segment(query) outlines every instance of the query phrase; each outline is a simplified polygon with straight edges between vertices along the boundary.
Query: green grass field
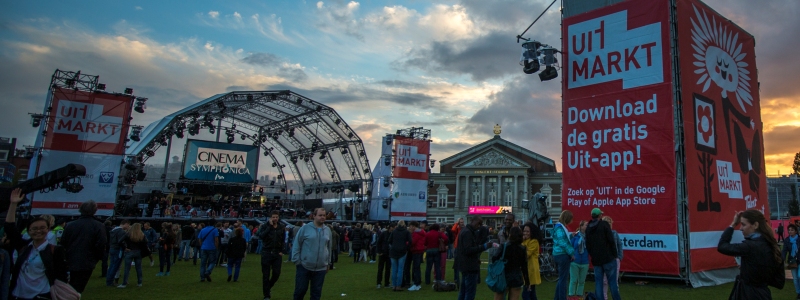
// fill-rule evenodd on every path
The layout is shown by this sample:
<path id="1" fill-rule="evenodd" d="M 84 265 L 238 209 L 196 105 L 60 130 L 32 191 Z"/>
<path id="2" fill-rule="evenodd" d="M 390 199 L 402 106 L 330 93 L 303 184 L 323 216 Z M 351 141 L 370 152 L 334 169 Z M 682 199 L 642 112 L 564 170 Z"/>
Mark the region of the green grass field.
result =
<path id="1" fill-rule="evenodd" d="M 157 259 L 154 267 L 150 267 L 148 259 L 144 259 L 143 276 L 143 287 L 137 287 L 135 269 L 131 269 L 128 288 L 105 287 L 105 280 L 99 277 L 100 273 L 99 264 L 83 295 L 84 300 L 101 299 L 126 300 L 131 299 L 189 299 L 193 300 L 214 299 L 262 299 L 261 282 L 260 255 L 249 254 L 241 269 L 239 282 L 226 282 L 227 268 L 217 266 L 212 273 L 213 282 L 199 282 L 199 268 L 190 262 L 179 262 L 173 266 L 170 277 L 155 277 L 158 270 L 158 263 Z M 328 272 L 325 279 L 322 299 L 453 299 L 457 298 L 457 292 L 434 292 L 429 285 L 418 291 L 394 292 L 388 289 L 376 289 L 377 264 L 353 263 L 352 258 L 344 254 L 336 265 L 336 269 Z M 727 299 L 733 284 L 692 289 L 687 287 L 681 282 L 649 280 L 648 285 L 636 285 L 633 279 L 624 279 L 620 287 L 623 299 L 645 300 L 650 299 L 706 299 Z M 295 265 L 284 262 L 281 276 L 273 291 L 273 299 L 291 299 L 294 287 Z M 773 299 L 794 299 L 796 295 L 791 281 L 787 281 L 783 290 L 772 289 Z M 555 283 L 544 282 L 536 288 L 539 299 L 552 299 L 554 295 Z M 491 299 L 493 294 L 483 282 L 478 286 L 476 299 Z M 452 281 L 452 261 L 448 261 L 447 279 Z M 587 281 L 586 291 L 594 290 L 594 282 Z M 485 278 L 485 269 L 481 278 Z M 423 262 L 422 269 L 423 273 L 425 266 Z M 424 285 L 424 273 L 422 279 Z"/>

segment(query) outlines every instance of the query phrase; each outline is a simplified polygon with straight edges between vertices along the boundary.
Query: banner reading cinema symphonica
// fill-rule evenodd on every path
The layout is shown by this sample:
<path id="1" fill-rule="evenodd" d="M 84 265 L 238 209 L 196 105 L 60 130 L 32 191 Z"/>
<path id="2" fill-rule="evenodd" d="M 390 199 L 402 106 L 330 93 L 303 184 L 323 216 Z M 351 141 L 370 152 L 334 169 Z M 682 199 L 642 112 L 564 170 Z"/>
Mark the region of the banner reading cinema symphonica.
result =
<path id="1" fill-rule="evenodd" d="M 31 172 L 29 178 L 63 167 L 69 163 L 81 164 L 86 167 L 87 175 L 80 178 L 84 189 L 78 193 L 68 193 L 63 189 L 54 190 L 47 193 L 36 192 L 32 194 L 32 214 L 78 215 L 78 206 L 83 202 L 91 199 L 98 203 L 98 215 L 112 215 L 115 201 L 117 184 L 128 127 L 125 121 L 130 115 L 133 96 L 79 91 L 55 87 L 53 91 L 51 105 L 52 109 L 47 124 L 40 129 L 48 131 L 40 159 L 30 168 L 39 172 Z"/>
<path id="2" fill-rule="evenodd" d="M 737 266 L 733 258 L 719 254 L 716 248 L 721 233 L 730 223 L 735 212 L 750 209 L 757 209 L 769 216 L 762 132 L 763 128 L 760 111 L 754 37 L 701 2 L 692 0 L 679 0 L 678 5 L 678 41 L 680 58 L 686 162 L 686 184 L 689 202 L 689 218 L 691 259 L 691 271 L 696 272 Z"/>
<path id="3" fill-rule="evenodd" d="M 259 153 L 259 148 L 251 145 L 221 143 L 208 141 L 188 140 L 187 142 L 183 170 L 184 178 L 191 180 L 197 180 L 223 182 L 238 183 L 252 183 L 256 178 Z"/>
<path id="4" fill-rule="evenodd" d="M 428 159 L 429 157 L 430 141 L 413 139 L 401 136 L 395 136 L 395 161 L 393 175 L 391 215 L 392 220 L 415 220 L 420 221 L 426 219 L 427 199 L 427 190 L 429 167 Z"/>
<path id="5" fill-rule="evenodd" d="M 621 234 L 625 256 L 620 270 L 627 271 L 663 274 L 679 274 L 677 224 L 675 197 L 675 174 L 672 85 L 670 72 L 668 0 L 623 2 L 564 19 L 563 34 L 563 127 L 564 209 L 572 211 L 576 220 L 590 219 L 591 208 L 598 207 L 614 220 L 613 228 Z M 573 224 L 570 229 L 575 230 L 578 224 Z"/>

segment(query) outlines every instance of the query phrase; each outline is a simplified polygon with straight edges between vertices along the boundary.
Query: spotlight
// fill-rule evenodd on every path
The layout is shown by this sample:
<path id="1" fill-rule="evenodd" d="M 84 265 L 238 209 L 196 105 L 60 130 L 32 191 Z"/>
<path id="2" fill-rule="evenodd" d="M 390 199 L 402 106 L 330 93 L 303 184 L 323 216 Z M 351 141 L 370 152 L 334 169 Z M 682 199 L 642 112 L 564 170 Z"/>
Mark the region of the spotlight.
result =
<path id="1" fill-rule="evenodd" d="M 215 132 L 215 128 L 213 126 L 209 126 L 209 133 L 214 134 Z"/>
<path id="2" fill-rule="evenodd" d="M 100 83 L 96 86 L 96 90 L 99 91 L 104 91 L 106 88 L 106 84 L 102 83 Z"/>
<path id="3" fill-rule="evenodd" d="M 389 166 L 391 163 L 391 157 L 387 155 L 387 156 L 384 157 L 384 162 L 385 166 Z"/>
<path id="4" fill-rule="evenodd" d="M 148 150 L 146 153 L 147 156 L 152 157 L 155 155 L 155 152 L 151 150 Z"/>
<path id="5" fill-rule="evenodd" d="M 364 152 L 363 150 L 359 152 L 359 156 L 364 157 L 366 155 L 365 150 Z"/>
<path id="6" fill-rule="evenodd" d="M 246 136 L 248 135 L 242 134 L 240 138 L 242 139 L 240 140 L 244 140 L 248 137 Z"/>
<path id="7" fill-rule="evenodd" d="M 223 103 L 225 102 L 220 101 L 216 103 L 218 104 L 217 105 L 220 110 L 225 110 L 226 108 L 225 104 Z"/>
<path id="8" fill-rule="evenodd" d="M 324 193 L 328 193 L 328 189 L 329 191 L 328 187 L 324 187 L 323 190 Z"/>
<path id="9" fill-rule="evenodd" d="M 277 167 L 277 165 L 274 161 L 271 165 L 273 167 Z M 266 151 L 265 154 L 266 156 Z"/>
<path id="10" fill-rule="evenodd" d="M 253 101 L 254 99 L 252 94 L 248 94 L 247 97 L 246 95 L 247 101 Z"/>
<path id="11" fill-rule="evenodd" d="M 311 148 L 312 152 L 316 152 L 318 148 L 317 143 L 315 142 L 313 142 L 311 146 Z"/>
<path id="12" fill-rule="evenodd" d="M 339 119 L 337 119 L 333 122 L 337 125 L 339 125 L 341 122 L 341 120 Z"/>
<path id="13" fill-rule="evenodd" d="M 177 131 L 175 134 L 177 138 L 178 137 L 180 139 L 184 138 L 184 135 L 183 130 L 179 130 L 181 131 Z"/>
<path id="14" fill-rule="evenodd" d="M 319 155 L 319 159 L 325 159 L 326 157 L 327 152 L 326 151 L 322 151 L 320 157 Z"/>
<path id="15" fill-rule="evenodd" d="M 148 99 L 146 98 L 141 97 L 137 97 L 135 101 L 134 107 L 134 111 L 138 112 L 139 113 L 144 113 L 144 111 L 146 108 L 146 103 Z"/>
<path id="16" fill-rule="evenodd" d="M 131 95 L 133 94 L 133 89 L 131 88 L 125 88 L 124 90 L 124 94 Z"/>
<path id="17" fill-rule="evenodd" d="M 309 156 L 304 156 L 303 158 L 304 162 L 309 162 L 310 159 Z"/>
<path id="18" fill-rule="evenodd" d="M 343 153 L 343 155 L 348 153 L 348 149 L 346 148 L 342 148 L 341 153 L 342 155 Z"/>
<path id="19" fill-rule="evenodd" d="M 296 102 L 298 105 L 299 105 L 303 103 L 303 99 L 299 98 L 298 98 Z"/>
<path id="20" fill-rule="evenodd" d="M 273 179 L 270 183 L 270 186 L 274 186 L 275 185 L 275 181 Z"/>
<path id="21" fill-rule="evenodd" d="M 392 141 L 394 137 L 393 135 L 389 134 L 385 136 L 387 137 L 386 138 L 385 141 L 386 145 L 391 145 Z"/>
<path id="22" fill-rule="evenodd" d="M 39 127 L 41 123 L 41 121 L 44 117 L 44 115 L 40 114 L 36 114 L 30 113 L 31 117 L 31 125 L 34 127 Z"/>
<path id="23" fill-rule="evenodd" d="M 350 132 L 348 135 L 349 138 L 353 138 L 354 137 L 354 133 Z"/>
<path id="24" fill-rule="evenodd" d="M 227 141 L 229 144 L 233 142 L 235 140 L 235 136 L 231 134 L 232 135 L 227 135 Z"/>
<path id="25" fill-rule="evenodd" d="M 142 126 L 132 126 L 131 128 L 131 132 L 130 139 L 137 142 L 140 141 L 140 135 L 142 128 Z"/>
<path id="26" fill-rule="evenodd" d="M 315 193 L 319 194 L 320 192 L 320 188 L 318 188 L 320 187 L 316 188 Z"/>
<path id="27" fill-rule="evenodd" d="M 554 79 L 558 77 L 558 75 L 557 71 L 553 66 L 549 65 L 539 74 L 539 76 L 541 81 L 546 81 Z"/>

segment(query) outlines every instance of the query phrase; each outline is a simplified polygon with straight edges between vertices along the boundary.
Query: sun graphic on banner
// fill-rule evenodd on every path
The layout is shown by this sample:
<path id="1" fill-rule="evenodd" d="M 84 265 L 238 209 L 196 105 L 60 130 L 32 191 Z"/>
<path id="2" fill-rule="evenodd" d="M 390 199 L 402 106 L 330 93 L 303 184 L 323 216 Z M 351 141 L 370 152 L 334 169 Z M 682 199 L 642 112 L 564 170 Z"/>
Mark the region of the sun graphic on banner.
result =
<path id="1" fill-rule="evenodd" d="M 738 33 L 734 34 L 721 23 L 717 24 L 713 16 L 710 21 L 705 12 L 701 13 L 693 6 L 698 20 L 691 19 L 693 27 L 691 31 L 693 42 L 692 46 L 696 52 L 692 55 L 697 59 L 693 64 L 699 68 L 694 71 L 695 74 L 702 74 L 701 78 L 696 82 L 703 85 L 703 92 L 707 91 L 712 81 L 722 89 L 721 96 L 726 99 L 728 92 L 735 93 L 739 104 L 743 111 L 747 112 L 745 104 L 752 107 L 752 96 L 750 92 L 750 72 L 746 69 L 749 64 L 743 61 L 747 53 L 742 53 L 742 44 L 738 42 Z"/>

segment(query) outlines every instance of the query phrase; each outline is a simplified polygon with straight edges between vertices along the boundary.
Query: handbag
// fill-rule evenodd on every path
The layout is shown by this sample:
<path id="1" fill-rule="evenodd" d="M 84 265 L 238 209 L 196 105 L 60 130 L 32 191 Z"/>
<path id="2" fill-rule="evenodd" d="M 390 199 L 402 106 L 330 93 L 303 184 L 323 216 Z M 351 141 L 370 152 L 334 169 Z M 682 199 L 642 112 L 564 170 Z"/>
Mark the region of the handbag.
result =
<path id="1" fill-rule="evenodd" d="M 52 300 L 81 300 L 81 294 L 76 291 L 72 286 L 60 280 L 56 279 L 53 284 L 50 288 L 50 293 Z"/>
<path id="2" fill-rule="evenodd" d="M 496 260 L 489 265 L 487 277 L 486 277 L 485 281 L 491 290 L 496 293 L 503 293 L 506 289 L 507 285 L 505 277 L 505 265 L 506 261 L 504 257 L 507 247 L 507 242 L 503 247 L 502 255 L 500 259 Z"/>
<path id="3" fill-rule="evenodd" d="M 440 238 L 439 237 L 438 242 L 439 240 L 438 247 L 439 252 L 445 252 L 447 251 L 447 247 L 445 241 L 444 243 L 444 239 Z"/>
<path id="4" fill-rule="evenodd" d="M 795 269 L 798 267 L 797 258 L 795 257 L 789 256 L 787 260 L 787 265 L 786 269 L 788 270 Z"/>

